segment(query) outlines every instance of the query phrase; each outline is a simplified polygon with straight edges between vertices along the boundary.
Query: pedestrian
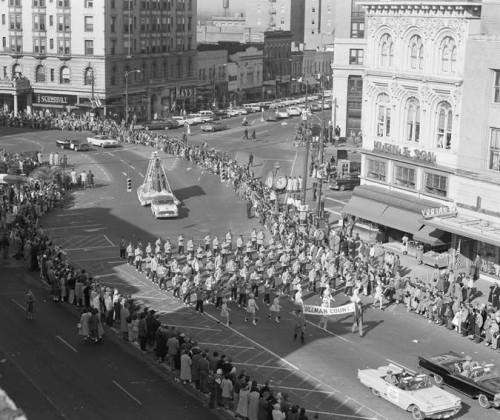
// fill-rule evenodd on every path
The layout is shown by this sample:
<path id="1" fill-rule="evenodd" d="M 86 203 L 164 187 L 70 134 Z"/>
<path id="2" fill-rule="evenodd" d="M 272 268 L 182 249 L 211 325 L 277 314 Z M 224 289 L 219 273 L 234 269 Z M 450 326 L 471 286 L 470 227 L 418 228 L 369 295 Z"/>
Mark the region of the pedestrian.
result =
<path id="1" fill-rule="evenodd" d="M 253 153 L 250 152 L 248 159 L 248 163 L 249 167 L 253 167 L 254 157 Z"/>
<path id="2" fill-rule="evenodd" d="M 126 249 L 127 247 L 125 239 L 122 237 L 121 237 L 119 245 L 119 251 L 120 259 L 125 259 L 126 257 Z"/>
<path id="3" fill-rule="evenodd" d="M 256 140 L 256 131 L 257 130 L 253 129 L 252 134 L 251 136 L 252 140 Z"/>
<path id="4" fill-rule="evenodd" d="M 248 136 L 248 130 L 249 129 L 245 128 L 243 138 L 244 140 L 248 140 L 249 139 Z"/>
<path id="5" fill-rule="evenodd" d="M 359 289 L 354 289 L 353 295 L 350 299 L 354 306 L 353 322 L 352 329 L 352 334 L 359 330 L 359 336 L 362 337 L 363 335 L 363 309 L 361 300 L 359 296 Z"/>
<path id="6" fill-rule="evenodd" d="M 189 383 L 191 383 L 192 379 L 191 372 L 191 368 L 192 362 L 191 358 L 188 353 L 187 350 L 183 350 L 181 357 L 180 379 L 184 384 Z"/>
<path id="7" fill-rule="evenodd" d="M 220 315 L 223 320 L 225 320 L 226 327 L 227 325 L 228 327 L 231 323 L 229 317 L 229 313 L 230 309 L 228 307 L 226 298 L 223 298 L 222 301 L 221 311 Z"/>
<path id="8" fill-rule="evenodd" d="M 141 312 L 138 327 L 138 337 L 140 348 L 142 351 L 146 351 L 147 337 L 147 331 L 146 314 L 145 312 Z"/>
<path id="9" fill-rule="evenodd" d="M 281 308 L 280 301 L 280 296 L 276 295 L 273 300 L 273 302 L 271 306 L 270 307 L 270 313 L 269 311 L 268 318 L 270 319 L 274 318 L 274 319 L 276 323 L 280 323 L 280 312 Z"/>
<path id="10" fill-rule="evenodd" d="M 246 206 L 247 214 L 247 218 L 250 219 L 252 218 L 252 209 L 253 205 L 251 201 L 252 200 L 247 200 Z"/>
<path id="11" fill-rule="evenodd" d="M 31 289 L 28 289 L 25 294 L 25 303 L 26 317 L 31 320 L 34 319 L 34 315 L 35 297 Z"/>
<path id="12" fill-rule="evenodd" d="M 249 398 L 250 390 L 250 383 L 246 383 L 240 390 L 239 395 L 238 402 L 236 410 L 236 415 L 242 418 L 243 419 L 247 419 L 248 417 Z"/>
<path id="13" fill-rule="evenodd" d="M 295 319 L 294 334 L 294 340 L 295 342 L 300 335 L 301 344 L 305 344 L 305 336 L 304 336 L 306 324 L 305 318 L 303 313 L 301 309 L 296 309 L 294 312 Z"/>
<path id="14" fill-rule="evenodd" d="M 246 311 L 245 322 L 248 322 L 248 317 L 251 316 L 253 325 L 256 325 L 256 311 L 260 309 L 259 308 L 255 300 L 253 292 L 249 294 L 249 299 L 248 299 Z"/>

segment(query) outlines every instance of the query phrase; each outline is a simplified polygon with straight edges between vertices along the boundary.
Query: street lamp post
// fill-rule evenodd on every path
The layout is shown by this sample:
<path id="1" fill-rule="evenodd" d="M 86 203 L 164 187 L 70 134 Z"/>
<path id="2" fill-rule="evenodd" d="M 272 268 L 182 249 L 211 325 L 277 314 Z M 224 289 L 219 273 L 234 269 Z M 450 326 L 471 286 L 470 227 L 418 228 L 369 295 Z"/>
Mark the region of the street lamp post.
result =
<path id="1" fill-rule="evenodd" d="M 125 79 L 125 120 L 127 124 L 129 120 L 129 115 L 128 96 L 128 78 L 129 74 L 134 73 L 139 73 L 142 71 L 139 69 L 133 69 L 135 70 L 131 70 L 125 71 L 124 75 Z"/>
<path id="2" fill-rule="evenodd" d="M 324 153 L 325 131 L 324 108 L 324 97 L 325 95 L 324 80 L 322 76 L 320 76 L 320 80 L 322 91 L 322 120 L 320 136 L 319 153 L 319 162 L 321 170 L 320 176 L 318 180 L 319 182 L 318 194 L 317 211 L 317 216 L 320 217 L 322 209 L 321 208 L 322 191 L 323 177 L 323 167 Z"/>

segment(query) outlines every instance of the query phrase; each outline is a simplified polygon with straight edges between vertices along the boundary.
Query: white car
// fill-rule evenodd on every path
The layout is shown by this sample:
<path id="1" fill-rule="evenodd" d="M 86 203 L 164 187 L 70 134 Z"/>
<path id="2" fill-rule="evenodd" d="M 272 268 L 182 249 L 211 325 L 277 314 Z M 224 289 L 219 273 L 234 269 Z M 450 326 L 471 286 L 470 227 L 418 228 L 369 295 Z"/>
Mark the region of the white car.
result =
<path id="1" fill-rule="evenodd" d="M 240 115 L 239 110 L 235 108 L 231 108 L 226 110 L 227 116 L 230 117 L 238 116 Z"/>
<path id="2" fill-rule="evenodd" d="M 203 119 L 201 115 L 202 114 L 193 113 L 195 114 L 188 114 L 187 118 L 186 116 L 186 122 L 190 125 L 194 125 L 201 124 L 203 123 Z"/>
<path id="3" fill-rule="evenodd" d="M 93 137 L 87 137 L 87 140 L 88 144 L 104 148 L 118 147 L 120 144 L 118 140 L 110 138 L 104 135 L 97 135 Z"/>
<path id="4" fill-rule="evenodd" d="M 284 119 L 289 118 L 290 115 L 286 109 L 279 109 L 276 114 L 278 119 Z"/>
<path id="5" fill-rule="evenodd" d="M 181 116 L 173 116 L 172 119 L 176 121 L 177 121 L 179 126 L 183 126 L 187 125 L 187 121 L 185 117 Z"/>
<path id="6" fill-rule="evenodd" d="M 419 374 L 405 370 L 398 366 L 391 364 L 377 369 L 366 369 L 358 370 L 358 377 L 361 383 L 370 389 L 374 395 L 385 399 L 410 413 L 414 420 L 422 420 L 426 418 L 440 419 L 455 416 L 461 409 L 461 400 L 454 395 L 432 384 L 429 376 L 425 374 Z"/>
<path id="7" fill-rule="evenodd" d="M 178 217 L 178 206 L 180 203 L 173 194 L 169 194 L 159 195 L 152 198 L 151 203 L 151 209 L 152 213 L 157 219 L 162 218 L 173 218 Z"/>
<path id="8" fill-rule="evenodd" d="M 287 108 L 287 111 L 290 116 L 300 116 L 302 113 L 301 109 L 298 107 L 291 107 Z"/>

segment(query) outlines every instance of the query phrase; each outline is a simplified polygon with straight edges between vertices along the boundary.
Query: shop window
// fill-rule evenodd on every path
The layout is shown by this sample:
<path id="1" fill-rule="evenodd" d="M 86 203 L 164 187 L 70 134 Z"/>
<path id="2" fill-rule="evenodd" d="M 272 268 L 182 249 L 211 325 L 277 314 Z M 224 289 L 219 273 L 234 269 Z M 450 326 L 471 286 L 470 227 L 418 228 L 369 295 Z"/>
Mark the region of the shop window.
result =
<path id="1" fill-rule="evenodd" d="M 500 277 L 500 248 L 483 242 L 478 242 L 478 253 L 481 257 L 480 271 L 491 276 Z"/>
<path id="2" fill-rule="evenodd" d="M 71 82 L 71 78 L 70 69 L 67 67 L 65 66 L 60 69 L 60 84 L 70 84 Z"/>
<path id="3" fill-rule="evenodd" d="M 377 120 L 376 135 L 379 137 L 389 137 L 391 128 L 391 106 L 389 96 L 385 94 L 380 94 L 377 99 Z"/>
<path id="4" fill-rule="evenodd" d="M 415 169 L 404 166 L 395 165 L 394 170 L 394 184 L 397 186 L 403 187 L 411 189 L 415 189 L 416 186 L 415 181 Z"/>
<path id="5" fill-rule="evenodd" d="M 489 169 L 497 171 L 500 171 L 500 128 L 490 128 L 490 144 Z"/>
<path id="6" fill-rule="evenodd" d="M 494 96 L 493 96 L 495 104 L 496 103 L 500 103 L 500 70 L 494 70 Z"/>
<path id="7" fill-rule="evenodd" d="M 367 171 L 366 175 L 368 178 L 384 182 L 386 181 L 387 162 L 373 159 L 367 159 Z"/>
<path id="8" fill-rule="evenodd" d="M 447 195 L 448 177 L 428 172 L 425 172 L 424 177 L 425 175 L 424 190 L 426 193 L 444 197 L 448 196 Z"/>
<path id="9" fill-rule="evenodd" d="M 420 109 L 419 102 L 414 97 L 408 100 L 406 108 L 406 140 L 410 142 L 419 142 L 420 130 Z"/>
<path id="10" fill-rule="evenodd" d="M 438 105 L 437 114 L 437 131 L 436 135 L 437 147 L 449 150 L 452 145 L 452 131 L 453 117 L 451 107 L 449 103 L 443 102 Z"/>
<path id="11" fill-rule="evenodd" d="M 40 82 L 45 82 L 46 79 L 45 74 L 45 69 L 43 65 L 39 65 L 36 67 L 35 74 L 35 82 L 42 83 Z"/>

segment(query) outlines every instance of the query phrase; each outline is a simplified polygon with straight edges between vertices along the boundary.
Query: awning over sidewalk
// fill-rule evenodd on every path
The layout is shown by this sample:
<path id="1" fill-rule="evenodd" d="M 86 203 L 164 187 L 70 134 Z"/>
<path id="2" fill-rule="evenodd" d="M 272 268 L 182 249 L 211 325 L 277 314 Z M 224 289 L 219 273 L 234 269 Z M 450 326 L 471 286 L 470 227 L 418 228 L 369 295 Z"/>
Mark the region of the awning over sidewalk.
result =
<path id="1" fill-rule="evenodd" d="M 478 241 L 490 244 L 495 246 L 500 247 L 500 225 L 492 223 L 478 217 L 468 216 L 459 214 L 452 217 L 434 217 L 430 219 L 422 220 L 425 225 L 461 236 L 467 237 Z"/>
<path id="2" fill-rule="evenodd" d="M 420 242 L 426 243 L 432 246 L 440 246 L 445 245 L 450 243 L 449 239 L 445 236 L 450 236 L 449 233 L 433 227 L 432 226 L 424 225 L 420 230 L 413 235 L 413 239 Z"/>
<path id="3" fill-rule="evenodd" d="M 414 235 L 423 227 L 422 215 L 421 213 L 424 209 L 436 207 L 436 203 L 428 200 L 424 200 L 375 186 L 368 186 L 364 185 L 355 188 L 352 197 L 343 210 L 344 213 L 351 214 L 360 218 Z M 423 242 L 429 243 L 429 240 Z"/>

